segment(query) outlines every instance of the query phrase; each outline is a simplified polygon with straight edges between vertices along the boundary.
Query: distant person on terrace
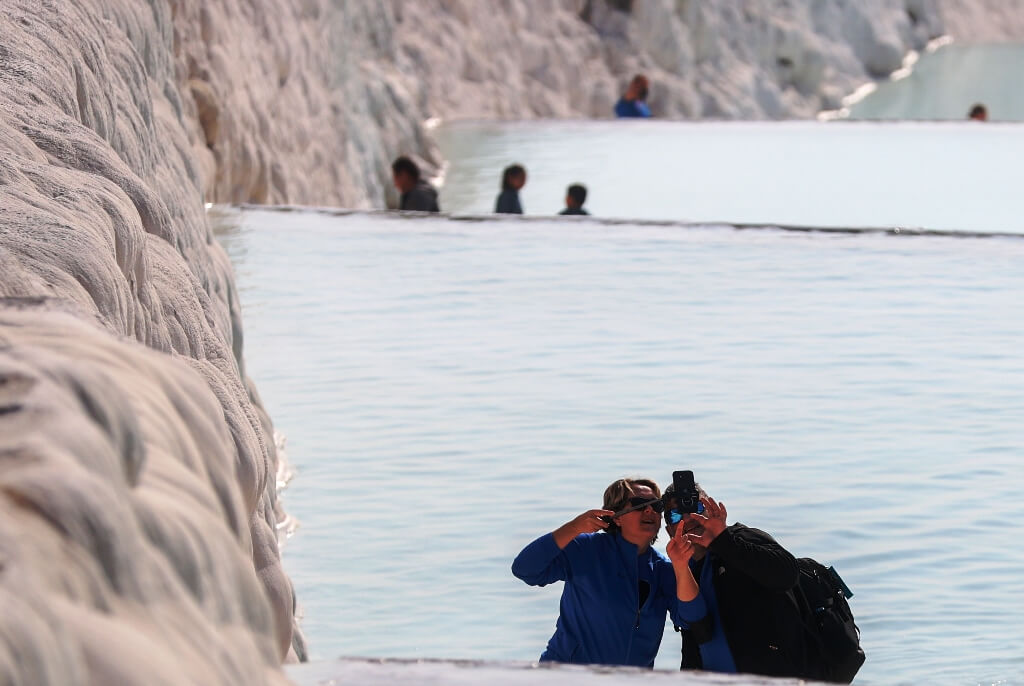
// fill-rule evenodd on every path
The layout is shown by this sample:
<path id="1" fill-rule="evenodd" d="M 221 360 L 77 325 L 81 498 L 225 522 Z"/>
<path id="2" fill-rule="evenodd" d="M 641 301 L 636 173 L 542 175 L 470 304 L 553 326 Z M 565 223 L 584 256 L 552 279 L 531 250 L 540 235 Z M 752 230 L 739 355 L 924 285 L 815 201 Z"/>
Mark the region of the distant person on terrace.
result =
<path id="1" fill-rule="evenodd" d="M 587 191 L 586 187 L 580 184 L 573 184 L 567 188 L 566 207 L 558 214 L 563 215 L 590 215 L 582 207 L 586 200 L 587 195 Z"/>
<path id="2" fill-rule="evenodd" d="M 617 117 L 622 118 L 651 118 L 651 112 L 646 102 L 649 88 L 649 81 L 643 74 L 637 74 L 630 82 L 624 94 L 616 104 L 614 110 Z"/>
<path id="3" fill-rule="evenodd" d="M 408 157 L 403 156 L 398 158 L 392 163 L 393 180 L 395 187 L 401 194 L 399 206 L 399 210 L 408 211 L 440 212 L 437 191 L 427 182 L 421 178 L 421 172 L 417 164 Z"/>
<path id="4" fill-rule="evenodd" d="M 501 192 L 497 198 L 495 210 L 496 214 L 524 214 L 519 197 L 519 190 L 525 185 L 527 177 L 525 168 L 517 163 L 505 168 L 502 175 Z"/>
<path id="5" fill-rule="evenodd" d="M 976 104 L 969 110 L 969 119 L 977 121 L 987 121 L 988 118 L 987 109 L 983 104 Z"/>

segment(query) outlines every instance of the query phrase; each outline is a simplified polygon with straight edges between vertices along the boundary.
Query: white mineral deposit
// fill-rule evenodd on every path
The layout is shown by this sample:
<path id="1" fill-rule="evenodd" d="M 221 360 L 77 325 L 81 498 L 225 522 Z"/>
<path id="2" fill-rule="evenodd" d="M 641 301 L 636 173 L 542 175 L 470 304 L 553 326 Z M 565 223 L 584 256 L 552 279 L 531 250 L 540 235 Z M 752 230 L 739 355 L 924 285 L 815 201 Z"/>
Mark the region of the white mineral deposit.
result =
<path id="1" fill-rule="evenodd" d="M 211 233 L 204 207 L 208 202 L 383 208 L 395 202 L 388 165 L 398 153 L 412 154 L 433 171 L 444 163 L 423 122 L 429 119 L 604 118 L 630 75 L 643 71 L 653 80 L 651 107 L 662 118 L 811 118 L 862 84 L 900 69 L 904 55 L 938 37 L 997 39 L 1024 36 L 1021 3 L 908 0 L 702 2 L 579 0 L 47 0 L 3 0 L 0 9 L 0 507 L 0 684 L 270 684 L 287 682 L 280 665 L 305 655 L 292 586 L 282 567 L 276 530 L 286 516 L 277 497 L 279 465 L 272 424 L 244 368 L 241 311 L 229 260 Z"/>

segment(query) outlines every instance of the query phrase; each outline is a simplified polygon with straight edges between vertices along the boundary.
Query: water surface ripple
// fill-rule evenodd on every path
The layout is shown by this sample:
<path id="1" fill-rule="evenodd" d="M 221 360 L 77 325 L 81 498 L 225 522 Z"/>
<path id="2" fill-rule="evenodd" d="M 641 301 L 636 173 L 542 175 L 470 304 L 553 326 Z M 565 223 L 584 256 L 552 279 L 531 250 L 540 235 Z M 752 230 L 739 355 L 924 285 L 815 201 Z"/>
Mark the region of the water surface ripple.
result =
<path id="1" fill-rule="evenodd" d="M 836 564 L 857 595 L 853 601 L 869 658 L 857 683 L 1015 683 L 1024 675 L 1024 624 L 1017 590 L 1024 575 L 1021 449 L 1024 444 L 1024 244 L 1021 240 L 728 231 L 570 222 L 461 222 L 384 216 L 217 210 L 220 237 L 235 264 L 244 312 L 248 366 L 278 427 L 286 433 L 297 475 L 285 497 L 302 526 L 285 549 L 285 564 L 297 588 L 314 657 L 367 656 L 535 659 L 553 629 L 560 587 L 530 589 L 510 576 L 509 563 L 524 543 L 599 502 L 606 483 L 623 474 L 647 474 L 664 483 L 673 469 L 692 468 L 711 493 L 727 502 L 732 519 L 765 528 L 794 552 Z M 678 636 L 667 631 L 657 667 L 678 666 Z"/>

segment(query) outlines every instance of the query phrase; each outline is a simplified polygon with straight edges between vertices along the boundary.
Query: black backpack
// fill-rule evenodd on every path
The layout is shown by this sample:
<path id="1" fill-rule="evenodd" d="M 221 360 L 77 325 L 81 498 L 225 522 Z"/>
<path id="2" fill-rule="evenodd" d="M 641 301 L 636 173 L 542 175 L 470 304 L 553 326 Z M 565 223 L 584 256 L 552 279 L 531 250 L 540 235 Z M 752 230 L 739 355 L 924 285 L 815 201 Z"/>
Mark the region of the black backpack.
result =
<path id="1" fill-rule="evenodd" d="M 830 682 L 850 684 L 865 660 L 865 654 L 860 645 L 860 633 L 847 600 L 853 594 L 833 567 L 826 567 L 811 558 L 798 558 L 799 582 L 792 590 L 792 596 L 803 619 L 809 671 L 804 677 Z"/>

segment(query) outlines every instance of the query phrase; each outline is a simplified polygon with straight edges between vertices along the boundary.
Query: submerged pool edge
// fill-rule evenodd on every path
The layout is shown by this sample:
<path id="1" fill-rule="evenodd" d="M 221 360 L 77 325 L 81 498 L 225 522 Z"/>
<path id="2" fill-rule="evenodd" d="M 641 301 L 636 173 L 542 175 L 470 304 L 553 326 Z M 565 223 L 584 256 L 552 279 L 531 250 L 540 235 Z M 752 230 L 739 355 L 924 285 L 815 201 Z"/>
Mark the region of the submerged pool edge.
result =
<path id="1" fill-rule="evenodd" d="M 329 216 L 352 216 L 385 217 L 413 220 L 420 219 L 443 219 L 455 222 L 495 222 L 562 223 L 569 225 L 589 223 L 605 226 L 626 226 L 747 231 L 776 231 L 801 233 L 884 235 L 913 237 L 982 238 L 1004 238 L 1024 240 L 1024 232 L 956 230 L 901 226 L 872 226 L 850 227 L 822 225 L 818 226 L 767 222 L 751 223 L 720 221 L 698 221 L 582 216 L 486 214 L 435 213 L 412 211 L 340 208 L 327 206 L 267 205 L 244 203 L 211 204 L 207 210 L 225 210 L 308 213 Z"/>
<path id="2" fill-rule="evenodd" d="M 774 678 L 747 674 L 733 675 L 704 672 L 688 672 L 594 665 L 572 665 L 553 663 L 440 659 L 340 658 L 334 660 L 320 661 L 286 666 L 286 675 L 299 686 L 321 686 L 329 684 L 358 683 L 368 686 L 401 683 L 467 685 L 486 683 L 501 686 L 517 686 L 524 683 L 533 686 L 580 686 L 598 683 L 669 683 L 685 685 L 722 684 L 801 684 L 818 683 L 795 679 Z"/>

